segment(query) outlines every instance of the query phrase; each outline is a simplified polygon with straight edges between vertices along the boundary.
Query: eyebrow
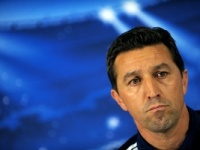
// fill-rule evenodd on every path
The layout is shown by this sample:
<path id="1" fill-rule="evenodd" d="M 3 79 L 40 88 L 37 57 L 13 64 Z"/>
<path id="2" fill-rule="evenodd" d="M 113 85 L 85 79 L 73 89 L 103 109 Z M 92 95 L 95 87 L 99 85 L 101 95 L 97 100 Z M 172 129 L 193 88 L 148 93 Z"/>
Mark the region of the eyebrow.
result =
<path id="1" fill-rule="evenodd" d="M 165 68 L 168 69 L 170 69 L 170 66 L 169 65 L 165 63 L 162 63 L 153 67 L 153 70 L 157 70 Z"/>
<path id="2" fill-rule="evenodd" d="M 134 70 L 134 71 L 126 73 L 123 78 L 123 80 L 125 83 L 127 79 L 134 76 L 138 76 L 140 74 L 139 71 L 140 70 Z M 153 71 L 154 71 L 165 68 L 168 69 L 170 69 L 169 65 L 165 63 L 162 63 L 153 67 Z"/>
<path id="3" fill-rule="evenodd" d="M 138 76 L 139 75 L 139 71 L 137 70 L 135 71 L 129 72 L 124 75 L 123 80 L 125 83 L 127 79 L 134 76 Z"/>

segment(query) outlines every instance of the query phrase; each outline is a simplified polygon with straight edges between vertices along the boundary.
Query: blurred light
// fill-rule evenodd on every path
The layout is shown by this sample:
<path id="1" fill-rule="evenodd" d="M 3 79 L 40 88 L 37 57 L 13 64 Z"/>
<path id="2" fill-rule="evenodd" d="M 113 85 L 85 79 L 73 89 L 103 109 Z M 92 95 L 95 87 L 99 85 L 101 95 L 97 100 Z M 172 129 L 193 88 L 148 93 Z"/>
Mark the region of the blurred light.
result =
<path id="1" fill-rule="evenodd" d="M 128 14 L 130 15 L 134 15 L 138 13 L 139 11 L 140 13 L 140 8 L 138 4 L 134 2 L 128 1 L 129 2 L 125 2 L 123 6 L 124 11 Z"/>
<path id="2" fill-rule="evenodd" d="M 110 129 L 114 129 L 119 126 L 120 121 L 119 120 L 117 117 L 110 117 L 107 122 L 107 124 Z"/>
<path id="3" fill-rule="evenodd" d="M 40 147 L 39 150 L 46 150 L 48 149 L 44 147 Z"/>
<path id="4" fill-rule="evenodd" d="M 130 27 L 126 26 L 122 21 L 118 19 L 115 13 L 112 9 L 108 8 L 106 8 L 102 10 L 99 12 L 99 18 L 103 21 L 107 23 L 109 23 L 116 29 L 119 34 L 120 34 L 128 30 Z"/>
<path id="5" fill-rule="evenodd" d="M 115 20 L 116 19 L 115 14 L 113 10 L 109 8 L 106 8 L 102 10 L 99 12 L 99 15 L 100 19 L 106 22 L 111 22 Z"/>

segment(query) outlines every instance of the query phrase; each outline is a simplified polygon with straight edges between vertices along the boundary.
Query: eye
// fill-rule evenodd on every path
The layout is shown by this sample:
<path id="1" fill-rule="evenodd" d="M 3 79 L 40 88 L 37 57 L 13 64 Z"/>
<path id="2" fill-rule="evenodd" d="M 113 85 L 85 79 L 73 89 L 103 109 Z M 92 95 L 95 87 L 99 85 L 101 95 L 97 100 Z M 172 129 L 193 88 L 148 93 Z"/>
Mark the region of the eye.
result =
<path id="1" fill-rule="evenodd" d="M 165 78 L 168 74 L 168 72 L 163 72 L 165 71 L 156 73 L 156 77 L 161 78 Z"/>
<path id="2" fill-rule="evenodd" d="M 137 77 L 133 79 L 129 82 L 129 84 L 134 85 L 136 85 L 141 82 L 141 79 Z"/>

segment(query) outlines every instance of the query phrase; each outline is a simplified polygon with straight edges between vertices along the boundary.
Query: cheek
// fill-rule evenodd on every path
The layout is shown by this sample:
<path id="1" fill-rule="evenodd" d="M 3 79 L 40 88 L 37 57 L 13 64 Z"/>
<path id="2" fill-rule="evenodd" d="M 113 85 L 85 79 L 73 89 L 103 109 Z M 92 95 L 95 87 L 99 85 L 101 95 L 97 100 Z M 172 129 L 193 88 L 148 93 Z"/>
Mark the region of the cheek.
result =
<path id="1" fill-rule="evenodd" d="M 144 105 L 145 101 L 144 92 L 140 86 L 140 88 L 138 87 L 130 88 L 132 87 L 125 87 L 118 90 L 120 91 L 120 95 L 124 102 L 124 103 L 126 106 L 128 110 L 131 114 L 142 112 Z"/>
<path id="2" fill-rule="evenodd" d="M 143 100 L 140 98 L 139 97 L 137 93 L 136 94 L 132 93 L 132 94 L 130 93 L 126 95 L 123 95 L 122 97 L 124 101 L 125 106 L 126 105 L 128 111 L 131 115 L 133 118 L 137 117 L 137 116 L 142 114 L 143 107 L 144 105 L 142 103 Z"/>
<path id="3" fill-rule="evenodd" d="M 176 95 L 174 94 L 179 95 L 184 95 L 184 87 L 182 81 L 183 80 L 178 79 L 174 80 L 177 82 L 172 82 L 170 86 L 169 84 L 169 88 L 171 92 L 170 92 L 172 96 L 173 94 Z"/>
<path id="4" fill-rule="evenodd" d="M 143 119 L 144 121 L 144 119 L 146 116 L 144 112 L 142 110 L 144 109 L 139 106 L 137 104 L 136 106 L 128 108 L 129 110 L 128 111 L 130 115 L 131 115 L 135 122 L 141 122 Z"/>
<path id="5" fill-rule="evenodd" d="M 182 106 L 184 101 L 184 94 L 183 87 L 181 83 L 181 81 L 178 82 L 173 82 L 173 83 L 168 85 L 167 88 L 163 89 L 163 98 L 167 101 L 172 105 L 177 108 Z M 178 81 L 178 79 L 176 80 Z"/>

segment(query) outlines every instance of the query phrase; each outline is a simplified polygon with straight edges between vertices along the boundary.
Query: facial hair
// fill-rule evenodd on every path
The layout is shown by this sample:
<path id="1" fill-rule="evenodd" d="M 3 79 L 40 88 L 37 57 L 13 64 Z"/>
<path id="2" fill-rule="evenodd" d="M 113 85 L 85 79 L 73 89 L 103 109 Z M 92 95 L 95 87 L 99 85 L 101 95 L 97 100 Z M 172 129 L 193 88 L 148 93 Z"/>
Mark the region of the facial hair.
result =
<path id="1" fill-rule="evenodd" d="M 147 102 L 144 107 L 144 110 L 143 110 L 145 114 L 143 117 L 143 123 L 145 127 L 154 132 L 160 132 L 164 133 L 166 132 L 175 125 L 178 121 L 178 119 L 180 115 L 180 113 L 178 109 L 172 107 L 168 101 L 163 99 L 159 97 L 158 98 L 154 98 Z M 166 106 L 166 108 L 161 110 L 155 111 L 150 110 L 155 106 Z"/>

